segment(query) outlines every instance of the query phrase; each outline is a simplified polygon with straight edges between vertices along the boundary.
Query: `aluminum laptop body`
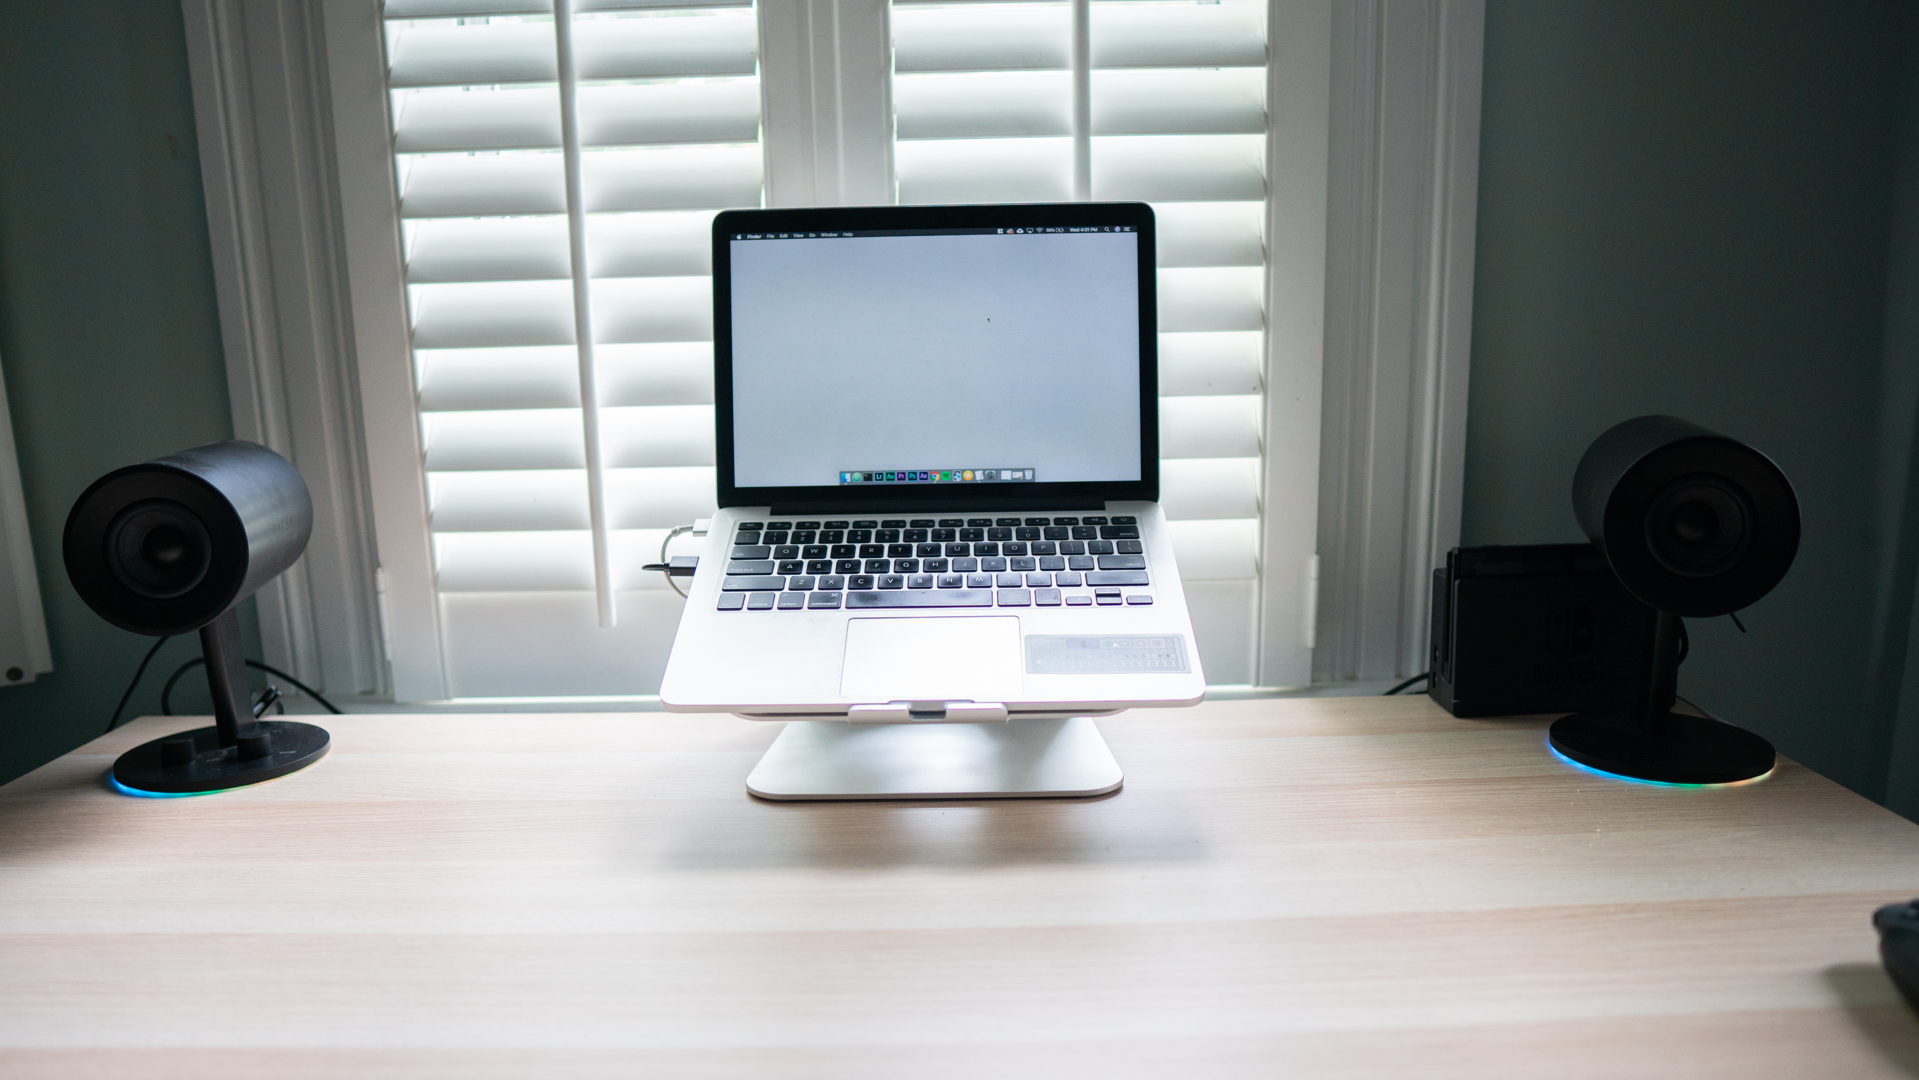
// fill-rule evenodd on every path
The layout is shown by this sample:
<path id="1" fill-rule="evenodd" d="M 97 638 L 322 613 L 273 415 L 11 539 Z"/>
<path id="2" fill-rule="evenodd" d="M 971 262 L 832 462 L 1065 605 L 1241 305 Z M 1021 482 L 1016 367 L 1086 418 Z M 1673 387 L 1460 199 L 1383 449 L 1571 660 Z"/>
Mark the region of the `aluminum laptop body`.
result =
<path id="1" fill-rule="evenodd" d="M 727 211 L 713 221 L 713 265 L 718 497 L 660 692 L 666 708 L 786 719 L 955 720 L 1086 715 L 1142 706 L 1190 706 L 1203 696 L 1204 679 L 1158 493 L 1154 215 L 1143 203 Z"/>

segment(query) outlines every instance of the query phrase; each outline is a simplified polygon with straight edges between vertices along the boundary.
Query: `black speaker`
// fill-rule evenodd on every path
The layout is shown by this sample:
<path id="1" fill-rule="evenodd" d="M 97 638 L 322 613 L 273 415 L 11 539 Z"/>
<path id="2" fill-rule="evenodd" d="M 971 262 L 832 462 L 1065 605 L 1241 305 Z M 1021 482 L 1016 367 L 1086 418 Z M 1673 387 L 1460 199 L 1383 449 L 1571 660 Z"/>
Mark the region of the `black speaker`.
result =
<path id="1" fill-rule="evenodd" d="M 233 441 L 206 445 L 114 471 L 91 484 L 71 509 L 63 536 L 64 562 L 77 592 L 96 613 L 120 628 L 157 637 L 199 631 L 217 725 L 151 742 L 127 752 L 113 765 L 113 781 L 133 793 L 184 794 L 241 786 L 280 776 L 310 764 L 326 752 L 330 738 L 319 726 L 285 721 L 256 721 L 249 706 L 236 605 L 292 565 L 303 552 L 312 530 L 313 511 L 309 491 L 294 466 L 271 450 L 249 442 Z"/>
<path id="2" fill-rule="evenodd" d="M 1551 727 L 1552 746 L 1570 759 L 1602 770 L 1641 779 L 1687 784 L 1736 782 L 1769 773 L 1777 759 L 1772 746 L 1759 736 L 1721 722 L 1673 712 L 1684 633 L 1681 617 L 1714 617 L 1736 612 L 1771 592 L 1790 568 L 1800 543 L 1800 515 L 1795 493 L 1782 471 L 1766 455 L 1737 441 L 1671 416 L 1645 416 L 1623 422 L 1601 435 L 1585 453 L 1574 475 L 1574 516 L 1627 590 L 1657 611 L 1645 696 L 1639 709 L 1578 713 L 1562 718 Z"/>

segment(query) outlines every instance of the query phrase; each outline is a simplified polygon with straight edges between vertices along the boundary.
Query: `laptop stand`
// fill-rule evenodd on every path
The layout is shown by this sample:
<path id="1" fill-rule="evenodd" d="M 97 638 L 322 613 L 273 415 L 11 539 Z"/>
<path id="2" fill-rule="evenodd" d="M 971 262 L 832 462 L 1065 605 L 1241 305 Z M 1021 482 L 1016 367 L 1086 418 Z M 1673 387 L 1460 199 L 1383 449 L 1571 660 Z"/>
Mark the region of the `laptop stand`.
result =
<path id="1" fill-rule="evenodd" d="M 1056 719 L 1013 719 L 998 723 L 907 722 L 886 724 L 856 724 L 843 721 L 789 721 L 746 780 L 750 794 L 778 801 L 1090 797 L 1118 790 L 1124 776 L 1092 720 L 1086 716 Z"/>

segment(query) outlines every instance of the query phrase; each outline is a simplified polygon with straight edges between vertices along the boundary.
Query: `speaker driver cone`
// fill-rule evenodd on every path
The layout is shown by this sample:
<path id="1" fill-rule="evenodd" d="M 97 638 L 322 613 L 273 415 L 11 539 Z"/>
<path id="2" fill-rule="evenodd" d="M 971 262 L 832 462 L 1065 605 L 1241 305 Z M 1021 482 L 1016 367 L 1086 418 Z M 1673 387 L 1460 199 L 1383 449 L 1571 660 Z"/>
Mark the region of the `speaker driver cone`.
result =
<path id="1" fill-rule="evenodd" d="M 1752 512 L 1744 494 L 1718 477 L 1690 475 L 1671 482 L 1654 497 L 1646 515 L 1646 542 L 1652 555 L 1668 572 L 1697 579 L 1716 576 L 1737 566 L 1750 548 Z"/>
<path id="2" fill-rule="evenodd" d="M 105 555 L 108 567 L 119 583 L 140 596 L 160 600 L 183 596 L 205 579 L 212 562 L 212 542 L 201 519 L 187 507 L 171 500 L 153 499 L 131 504 L 113 519 L 106 532 Z"/>

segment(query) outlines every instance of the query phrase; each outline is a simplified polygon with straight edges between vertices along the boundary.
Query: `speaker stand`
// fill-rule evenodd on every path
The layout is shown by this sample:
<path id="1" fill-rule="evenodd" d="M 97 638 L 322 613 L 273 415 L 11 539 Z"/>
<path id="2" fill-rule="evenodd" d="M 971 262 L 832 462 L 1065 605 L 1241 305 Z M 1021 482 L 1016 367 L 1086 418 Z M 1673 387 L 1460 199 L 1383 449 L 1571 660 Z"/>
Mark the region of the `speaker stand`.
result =
<path id="1" fill-rule="evenodd" d="M 214 708 L 216 725 L 160 738 L 130 749 L 115 762 L 110 775 L 116 789 L 132 795 L 167 796 L 201 794 L 263 782 L 299 770 L 324 756 L 330 745 L 329 733 L 316 725 L 287 721 L 256 721 L 251 714 L 237 612 L 229 609 L 199 631 Z"/>
<path id="2" fill-rule="evenodd" d="M 1550 727 L 1549 739 L 1553 748 L 1572 761 L 1608 773 L 1641 780 L 1680 785 L 1732 784 L 1761 777 L 1775 768 L 1776 754 L 1770 743 L 1754 733 L 1712 719 L 1674 712 L 1681 629 L 1679 616 L 1662 610 L 1658 615 L 1646 705 L 1637 711 L 1576 713 L 1561 718 Z"/>
<path id="3" fill-rule="evenodd" d="M 1109 793 L 1120 788 L 1124 776 L 1091 718 L 1011 720 L 1000 723 L 910 723 L 866 725 L 839 721 L 789 721 L 748 777 L 747 790 L 758 798 L 781 801 L 1087 797 Z"/>

